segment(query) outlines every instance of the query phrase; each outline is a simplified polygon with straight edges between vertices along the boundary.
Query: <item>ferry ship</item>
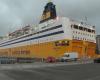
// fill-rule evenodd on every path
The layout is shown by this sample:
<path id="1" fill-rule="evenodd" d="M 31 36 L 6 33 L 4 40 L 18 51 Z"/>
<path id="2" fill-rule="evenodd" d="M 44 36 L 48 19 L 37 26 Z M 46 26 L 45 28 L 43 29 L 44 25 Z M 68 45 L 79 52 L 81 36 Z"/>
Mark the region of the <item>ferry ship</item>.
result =
<path id="1" fill-rule="evenodd" d="M 9 34 L 6 39 L 1 40 L 0 43 L 0 58 L 7 59 L 8 59 L 27 60 L 25 61 L 34 59 L 32 58 L 43 59 L 41 58 L 46 59 L 47 57 L 51 57 L 58 58 L 64 55 L 64 53 L 76 52 L 78 53 L 78 57 L 81 58 L 86 57 L 93 58 L 95 55 L 96 41 L 95 37 L 96 33 L 95 30 L 95 26 L 92 26 L 85 23 L 70 19 L 66 17 L 58 17 L 56 11 L 56 7 L 53 2 L 48 2 L 44 8 L 44 9 L 41 20 L 40 21 L 38 25 L 32 26 L 27 26 L 19 30 L 17 30 L 13 32 L 9 33 Z"/>

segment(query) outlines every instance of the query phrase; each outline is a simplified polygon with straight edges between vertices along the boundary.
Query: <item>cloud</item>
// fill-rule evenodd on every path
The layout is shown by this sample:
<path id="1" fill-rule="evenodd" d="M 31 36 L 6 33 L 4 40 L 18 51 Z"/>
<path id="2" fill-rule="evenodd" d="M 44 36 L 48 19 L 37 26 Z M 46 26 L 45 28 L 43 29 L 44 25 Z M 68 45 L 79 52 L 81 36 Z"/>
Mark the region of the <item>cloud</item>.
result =
<path id="1" fill-rule="evenodd" d="M 17 28 L 19 28 L 28 24 L 34 25 L 32 24 L 38 24 L 39 21 L 44 7 L 48 0 L 0 0 L 0 35 L 4 35 L 10 31 L 13 31 Z M 57 10 L 57 12 L 59 16 L 64 16 L 77 19 L 80 20 L 84 20 L 84 17 L 87 16 L 88 18 L 88 23 L 95 25 L 96 25 L 97 32 L 98 34 L 100 33 L 99 30 L 100 30 L 99 26 L 100 10 L 99 11 L 100 7 L 99 5 L 100 1 L 98 0 L 51 0 L 56 4 Z"/>
<path id="2" fill-rule="evenodd" d="M 59 4 L 57 6 L 58 10 L 57 8 L 59 15 L 63 16 L 67 16 L 68 17 L 73 18 L 84 21 L 85 19 L 85 15 L 88 19 L 87 23 L 88 21 L 88 23 L 96 26 L 97 33 L 100 34 L 100 30 L 99 32 L 100 28 L 99 25 L 100 25 L 99 21 L 100 17 L 100 9 L 99 11 L 100 7 L 100 3 L 99 5 L 100 1 L 100 0 L 66 0 L 68 1 L 65 0 L 61 1 L 63 0 L 58 0 L 60 1 L 56 4 Z"/>

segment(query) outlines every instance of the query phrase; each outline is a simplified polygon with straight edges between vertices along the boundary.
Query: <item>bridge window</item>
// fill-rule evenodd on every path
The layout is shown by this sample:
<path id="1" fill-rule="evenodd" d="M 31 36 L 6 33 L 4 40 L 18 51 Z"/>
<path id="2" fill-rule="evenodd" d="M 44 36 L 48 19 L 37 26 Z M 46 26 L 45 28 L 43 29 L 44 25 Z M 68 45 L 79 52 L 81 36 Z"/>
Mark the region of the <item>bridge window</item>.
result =
<path id="1" fill-rule="evenodd" d="M 79 30 L 83 30 L 83 27 L 79 26 Z"/>
<path id="2" fill-rule="evenodd" d="M 78 29 L 78 25 L 74 25 L 74 28 L 77 29 Z"/>
<path id="3" fill-rule="evenodd" d="M 92 33 L 95 33 L 95 30 L 92 30 Z"/>
<path id="4" fill-rule="evenodd" d="M 88 31 L 88 29 L 86 28 L 84 28 L 84 31 Z"/>
<path id="5" fill-rule="evenodd" d="M 91 29 L 88 29 L 88 32 L 91 32 Z"/>

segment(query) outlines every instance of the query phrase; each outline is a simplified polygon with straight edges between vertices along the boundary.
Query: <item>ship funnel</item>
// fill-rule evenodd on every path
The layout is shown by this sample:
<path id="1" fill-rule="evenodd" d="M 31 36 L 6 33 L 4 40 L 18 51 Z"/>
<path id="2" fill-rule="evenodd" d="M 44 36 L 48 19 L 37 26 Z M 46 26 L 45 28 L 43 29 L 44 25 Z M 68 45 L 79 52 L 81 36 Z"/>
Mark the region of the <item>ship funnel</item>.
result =
<path id="1" fill-rule="evenodd" d="M 57 17 L 55 5 L 54 6 L 53 2 L 49 1 L 44 8 L 44 9 L 41 19 L 40 23 L 42 23 L 51 19 L 55 19 Z"/>

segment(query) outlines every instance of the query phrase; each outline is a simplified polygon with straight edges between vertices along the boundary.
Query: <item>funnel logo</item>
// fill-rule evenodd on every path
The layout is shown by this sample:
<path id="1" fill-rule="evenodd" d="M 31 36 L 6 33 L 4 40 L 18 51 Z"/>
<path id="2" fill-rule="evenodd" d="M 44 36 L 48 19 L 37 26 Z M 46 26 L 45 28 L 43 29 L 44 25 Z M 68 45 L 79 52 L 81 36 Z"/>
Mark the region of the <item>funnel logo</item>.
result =
<path id="1" fill-rule="evenodd" d="M 47 3 L 44 9 L 40 23 L 44 22 L 51 19 L 55 19 L 57 17 L 55 5 L 51 2 Z"/>

